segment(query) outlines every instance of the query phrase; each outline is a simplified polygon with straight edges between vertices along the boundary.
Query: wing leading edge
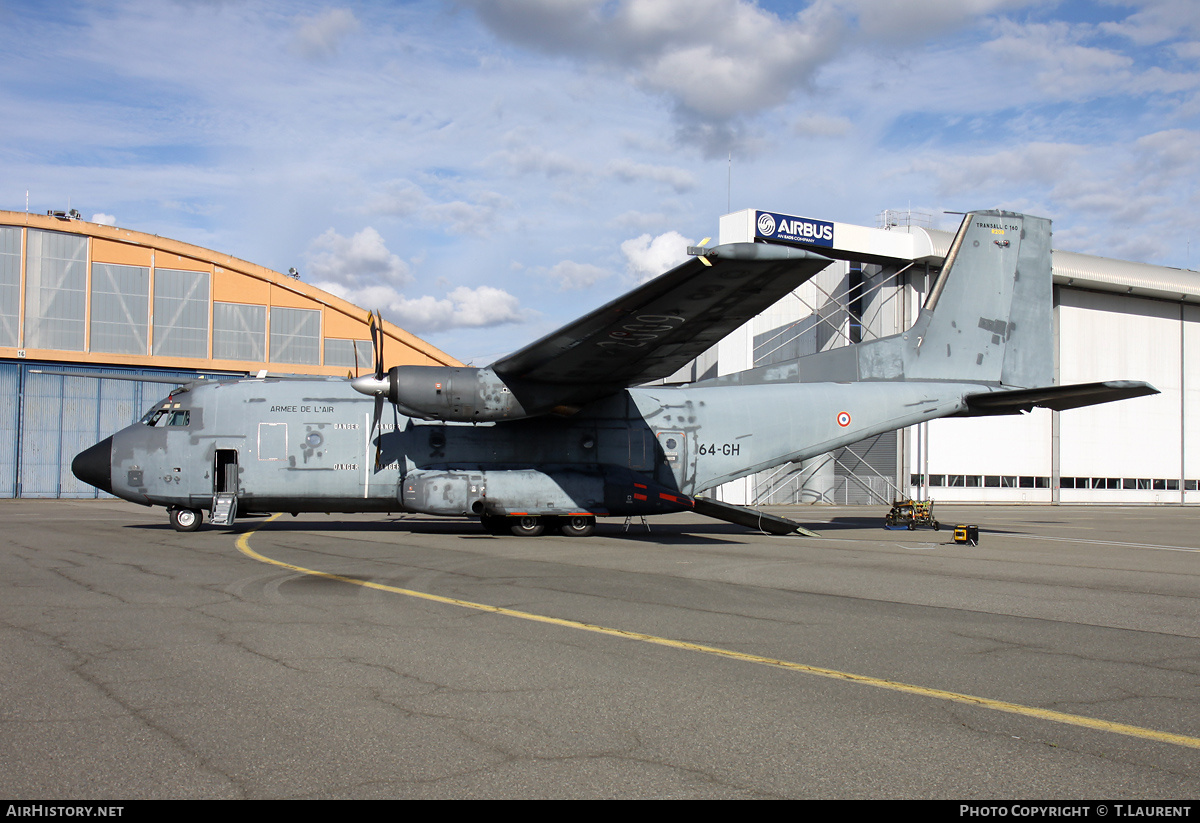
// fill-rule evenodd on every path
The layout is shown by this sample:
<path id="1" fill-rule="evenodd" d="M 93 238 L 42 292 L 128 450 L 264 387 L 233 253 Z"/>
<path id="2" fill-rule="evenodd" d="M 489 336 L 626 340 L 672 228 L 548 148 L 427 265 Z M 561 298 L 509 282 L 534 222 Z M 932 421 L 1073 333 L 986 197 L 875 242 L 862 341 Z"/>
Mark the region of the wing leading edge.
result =
<path id="1" fill-rule="evenodd" d="M 670 376 L 750 318 L 755 316 L 830 264 L 830 259 L 798 248 L 740 242 L 715 247 L 704 256 L 711 266 L 694 258 L 497 362 L 490 367 L 507 384 L 528 383 L 562 387 L 562 403 L 576 405 L 627 387 Z"/>

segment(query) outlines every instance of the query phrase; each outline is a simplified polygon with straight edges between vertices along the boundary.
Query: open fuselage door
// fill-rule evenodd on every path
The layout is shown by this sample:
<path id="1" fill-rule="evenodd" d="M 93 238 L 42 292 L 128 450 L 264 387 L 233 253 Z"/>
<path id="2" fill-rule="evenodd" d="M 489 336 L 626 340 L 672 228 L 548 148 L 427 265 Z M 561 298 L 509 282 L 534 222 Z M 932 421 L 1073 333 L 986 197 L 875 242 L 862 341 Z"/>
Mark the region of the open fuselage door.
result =
<path id="1" fill-rule="evenodd" d="M 213 477 L 214 481 L 212 505 L 210 513 L 210 523 L 232 527 L 236 516 L 238 487 L 238 454 L 236 449 L 215 449 Z"/>

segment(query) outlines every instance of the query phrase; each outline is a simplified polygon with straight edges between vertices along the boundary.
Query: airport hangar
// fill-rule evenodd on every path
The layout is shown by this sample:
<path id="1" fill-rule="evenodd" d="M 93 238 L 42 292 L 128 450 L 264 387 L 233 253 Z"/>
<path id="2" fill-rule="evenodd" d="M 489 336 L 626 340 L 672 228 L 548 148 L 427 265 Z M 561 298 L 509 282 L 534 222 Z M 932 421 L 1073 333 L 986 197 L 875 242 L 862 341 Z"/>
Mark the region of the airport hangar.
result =
<path id="1" fill-rule="evenodd" d="M 77 214 L 38 215 L 0 211 L 0 497 L 107 497 L 75 479 L 68 468 L 73 455 L 140 417 L 168 388 L 158 383 L 92 379 L 103 374 L 191 378 L 257 374 L 344 375 L 356 365 L 365 373 L 373 362 L 366 310 L 290 277 L 241 260 L 174 240 L 82 221 Z M 903 432 L 884 434 L 799 464 L 791 464 L 725 485 L 717 495 L 727 502 L 758 505 L 796 503 L 878 504 L 909 495 L 957 502 L 1200 503 L 1200 377 L 1187 368 L 1200 362 L 1200 274 L 1059 251 L 1054 252 L 1055 374 L 1062 384 L 1118 379 L 1146 380 L 1162 391 L 1160 395 L 1061 413 L 1042 410 L 1015 417 L 937 420 Z M 672 379 L 690 380 L 729 373 L 900 331 L 912 322 L 954 235 L 931 228 L 932 219 L 906 212 L 884 212 L 875 229 L 750 209 L 721 217 L 719 242 L 778 242 L 812 249 L 836 260 L 826 271 L 732 334 Z M 462 365 L 455 359 L 385 320 L 387 365 Z M 74 372 L 87 378 L 38 373 L 45 370 Z"/>
<path id="2" fill-rule="evenodd" d="M 137 420 L 172 388 L 161 383 L 95 378 L 104 375 L 182 378 L 244 376 L 258 373 L 345 376 L 353 369 L 368 374 L 375 366 L 366 310 L 287 275 L 213 251 L 162 237 L 83 221 L 77 212 L 43 215 L 0 210 L 0 497 L 109 497 L 71 475 L 70 464 L 76 453 Z M 384 320 L 386 365 L 463 365 L 431 345 Z M 46 374 L 42 370 L 77 373 L 80 377 Z"/>

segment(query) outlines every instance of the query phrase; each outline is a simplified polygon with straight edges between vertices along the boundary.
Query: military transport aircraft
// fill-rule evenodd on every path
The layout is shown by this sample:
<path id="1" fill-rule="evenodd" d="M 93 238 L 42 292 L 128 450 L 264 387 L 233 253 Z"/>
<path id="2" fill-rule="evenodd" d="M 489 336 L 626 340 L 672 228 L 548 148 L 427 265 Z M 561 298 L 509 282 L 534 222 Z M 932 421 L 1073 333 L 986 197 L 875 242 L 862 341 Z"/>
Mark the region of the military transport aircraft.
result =
<path id="1" fill-rule="evenodd" d="M 734 243 L 699 250 L 687 262 L 486 368 L 399 366 L 384 371 L 381 331 L 375 335 L 375 373 L 353 379 L 259 377 L 189 384 L 176 389 L 141 420 L 77 455 L 71 467 L 78 478 L 128 501 L 166 507 L 177 531 L 196 530 L 208 510 L 211 522 L 232 525 L 236 513 L 405 511 L 478 517 L 486 530 L 535 536 L 552 527 L 567 535 L 590 535 L 599 516 L 624 517 L 687 510 L 781 534 L 796 529 L 792 522 L 713 500 L 703 494 L 736 478 L 826 452 L 879 433 L 941 417 L 1012 414 L 1040 407 L 1062 410 L 1158 392 L 1148 384 L 1129 381 L 1053 386 L 1050 220 L 1001 211 L 967 213 L 915 323 L 907 332 L 688 385 L 644 385 L 670 376 L 729 333 L 813 276 L 832 261 L 812 252 L 776 244 Z"/>

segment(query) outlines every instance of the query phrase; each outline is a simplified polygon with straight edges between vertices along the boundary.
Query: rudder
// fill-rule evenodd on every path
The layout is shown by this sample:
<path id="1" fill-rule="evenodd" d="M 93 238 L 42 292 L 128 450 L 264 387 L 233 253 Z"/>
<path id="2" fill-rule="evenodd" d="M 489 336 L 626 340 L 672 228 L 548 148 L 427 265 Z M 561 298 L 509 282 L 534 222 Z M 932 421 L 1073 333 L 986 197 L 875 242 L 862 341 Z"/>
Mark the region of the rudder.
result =
<path id="1" fill-rule="evenodd" d="M 1047 386 L 1053 383 L 1052 288 L 1049 220 L 1005 211 L 977 211 L 965 215 L 942 270 L 934 284 L 918 318 L 905 336 L 903 379 L 968 381 L 1015 387 Z"/>

